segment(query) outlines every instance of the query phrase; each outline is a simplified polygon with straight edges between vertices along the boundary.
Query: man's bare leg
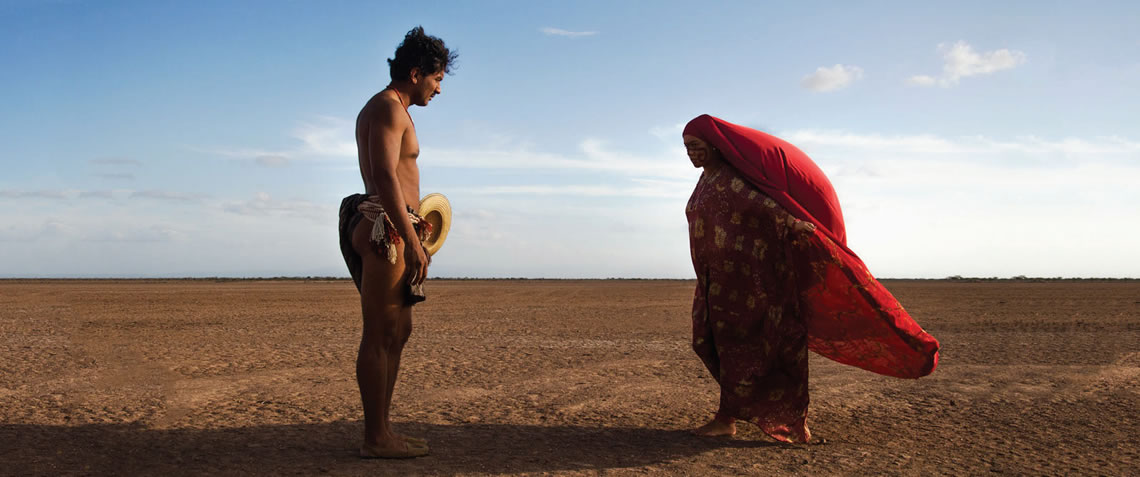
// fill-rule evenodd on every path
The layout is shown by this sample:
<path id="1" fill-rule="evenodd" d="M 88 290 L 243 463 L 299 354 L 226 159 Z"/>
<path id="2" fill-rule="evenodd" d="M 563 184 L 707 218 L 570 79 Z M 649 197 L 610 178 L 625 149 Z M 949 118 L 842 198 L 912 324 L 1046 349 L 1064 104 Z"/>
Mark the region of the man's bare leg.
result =
<path id="1" fill-rule="evenodd" d="M 388 367 L 386 387 L 385 393 L 387 402 L 391 403 L 397 378 L 402 355 L 402 350 L 412 331 L 412 307 L 408 306 L 401 306 L 397 332 L 397 336 L 402 336 L 403 339 L 399 346 L 399 351 L 388 360 Z M 392 429 L 389 420 L 389 428 L 394 436 L 398 438 L 421 446 L 426 445 L 427 440 L 401 434 Z M 399 300 L 404 300 L 404 293 L 403 289 L 404 285 L 401 285 L 397 288 L 400 290 Z"/>
<path id="2" fill-rule="evenodd" d="M 404 266 L 401 256 L 394 265 L 380 255 L 369 241 L 371 225 L 370 221 L 362 221 L 353 234 L 353 245 L 363 262 L 363 273 L 361 283 L 361 298 L 363 321 L 363 329 L 356 369 L 365 420 L 365 434 L 361 454 L 366 457 L 381 457 L 390 456 L 411 457 L 427 454 L 426 446 L 409 440 L 393 432 L 390 420 L 390 407 L 402 351 L 411 331 L 411 308 L 403 304 Z"/>

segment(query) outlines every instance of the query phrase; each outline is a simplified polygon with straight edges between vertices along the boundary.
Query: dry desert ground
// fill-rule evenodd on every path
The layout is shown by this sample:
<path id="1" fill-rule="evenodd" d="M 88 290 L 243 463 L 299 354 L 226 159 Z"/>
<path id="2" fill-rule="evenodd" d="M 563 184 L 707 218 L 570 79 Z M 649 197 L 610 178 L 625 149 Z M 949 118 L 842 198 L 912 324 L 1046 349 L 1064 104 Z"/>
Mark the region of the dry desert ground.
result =
<path id="1" fill-rule="evenodd" d="M 429 281 L 429 300 L 416 308 L 415 330 L 405 353 L 393 411 L 398 430 L 430 439 L 432 456 L 400 462 L 357 459 L 362 423 L 353 371 L 360 319 L 357 292 L 350 281 L 79 280 L 0 280 L 0 474 L 183 475 L 420 475 L 552 474 L 559 475 L 987 475 L 1140 475 L 1140 281 L 883 281 L 919 322 L 942 343 L 941 365 L 931 376 L 914 381 L 888 378 L 812 356 L 810 425 L 816 441 L 809 445 L 779 445 L 747 425 L 732 439 L 696 438 L 685 432 L 712 415 L 716 386 L 688 346 L 692 281 Z"/>

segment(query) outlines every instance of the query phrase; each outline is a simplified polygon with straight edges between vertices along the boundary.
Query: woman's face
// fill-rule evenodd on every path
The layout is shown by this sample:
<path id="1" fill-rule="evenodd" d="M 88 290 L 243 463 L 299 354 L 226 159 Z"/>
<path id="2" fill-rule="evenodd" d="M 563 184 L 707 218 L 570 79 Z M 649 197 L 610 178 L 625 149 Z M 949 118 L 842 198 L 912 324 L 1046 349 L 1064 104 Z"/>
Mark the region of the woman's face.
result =
<path id="1" fill-rule="evenodd" d="M 695 168 L 703 168 L 711 162 L 715 160 L 720 160 L 720 153 L 705 141 L 697 137 L 689 135 L 683 135 L 683 140 L 689 157 Z"/>

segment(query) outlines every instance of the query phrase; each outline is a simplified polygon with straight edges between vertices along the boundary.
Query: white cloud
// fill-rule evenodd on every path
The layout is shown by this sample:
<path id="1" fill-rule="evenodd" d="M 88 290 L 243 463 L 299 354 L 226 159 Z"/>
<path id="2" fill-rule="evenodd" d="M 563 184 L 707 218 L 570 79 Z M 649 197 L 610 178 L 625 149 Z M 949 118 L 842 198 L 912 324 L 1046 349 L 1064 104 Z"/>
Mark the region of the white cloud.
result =
<path id="1" fill-rule="evenodd" d="M 346 119 L 328 116 L 318 116 L 314 120 L 302 123 L 290 132 L 290 137 L 299 141 L 298 145 L 290 149 L 275 150 L 244 147 L 224 147 L 220 148 L 198 147 L 190 148 L 196 151 L 235 159 L 252 161 L 258 165 L 269 167 L 282 167 L 299 160 L 322 160 L 351 158 L 357 155 L 355 140 L 355 125 Z"/>
<path id="2" fill-rule="evenodd" d="M 948 79 L 956 82 L 959 78 L 971 76 L 988 74 L 1018 66 L 1026 61 L 1026 55 L 1022 52 L 1014 50 L 1002 49 L 978 54 L 963 40 L 949 46 L 942 45 L 946 62 L 944 70 Z"/>
<path id="3" fill-rule="evenodd" d="M 544 27 L 539 30 L 549 36 L 559 36 L 575 38 L 589 36 L 593 36 L 599 33 L 596 31 L 570 31 L 562 29 L 550 27 Z"/>
<path id="4" fill-rule="evenodd" d="M 780 137 L 796 145 L 802 149 L 807 149 L 814 145 L 833 146 L 879 150 L 886 149 L 899 152 L 955 152 L 955 144 L 949 140 L 931 135 L 889 136 L 874 134 L 860 134 L 835 131 L 797 130 L 780 133 Z"/>
<path id="5" fill-rule="evenodd" d="M 355 125 L 350 121 L 340 118 L 328 116 L 320 116 L 315 123 L 305 123 L 293 131 L 293 137 L 301 140 L 305 147 L 298 154 L 331 157 L 355 157 L 357 153 L 355 138 Z"/>
<path id="6" fill-rule="evenodd" d="M 255 162 L 259 165 L 269 167 L 283 167 L 289 165 L 289 160 L 286 156 L 277 154 L 258 155 L 255 159 Z"/>
<path id="7" fill-rule="evenodd" d="M 910 84 L 921 86 L 932 86 L 936 84 L 943 87 L 949 87 L 958 84 L 961 78 L 990 74 L 1000 71 L 1014 68 L 1026 62 L 1027 58 L 1026 54 L 1017 50 L 1002 49 L 981 53 L 975 52 L 971 46 L 965 41 L 959 41 L 952 44 L 941 43 L 938 48 L 943 55 L 944 62 L 942 76 L 937 79 L 927 75 L 912 76 L 906 81 Z"/>
<path id="8" fill-rule="evenodd" d="M 287 161 L 297 156 L 300 152 L 300 148 L 292 150 L 271 150 L 251 148 L 203 148 L 193 147 L 189 149 L 203 153 L 214 154 L 230 158 L 244 160 L 253 160 L 255 163 L 259 158 L 266 157 L 279 157 Z"/>
<path id="9" fill-rule="evenodd" d="M 322 205 L 303 200 L 281 200 L 275 199 L 265 192 L 258 192 L 251 200 L 242 200 L 224 201 L 219 205 L 223 211 L 234 214 L 252 216 L 272 216 L 298 218 L 324 223 L 331 217 L 335 217 L 337 212 L 336 208 L 330 205 Z"/>
<path id="10" fill-rule="evenodd" d="M 38 199 L 67 199 L 75 196 L 77 191 L 69 190 L 49 190 L 27 191 L 4 189 L 0 189 L 0 198 L 21 199 L 27 198 Z"/>
<path id="11" fill-rule="evenodd" d="M 0 242 L 65 243 L 71 241 L 87 243 L 98 242 L 158 242 L 176 240 L 184 237 L 185 233 L 175 227 L 160 223 L 143 224 L 138 221 L 123 222 L 102 215 L 96 216 L 79 215 L 63 211 L 58 215 L 46 218 L 32 217 L 8 217 L 13 222 L 4 229 L 0 229 Z"/>
<path id="12" fill-rule="evenodd" d="M 532 195 L 555 196 L 597 197 L 646 198 L 668 198 L 689 197 L 693 186 L 693 182 L 672 182 L 635 179 L 633 185 L 556 184 L 539 184 L 515 186 L 491 186 L 468 188 L 460 191 L 477 195 Z"/>
<path id="13" fill-rule="evenodd" d="M 94 191 L 83 191 L 78 194 L 78 198 L 91 198 L 110 199 L 114 199 L 114 191 L 108 190 L 96 190 Z"/>
<path id="14" fill-rule="evenodd" d="M 926 75 L 916 75 L 907 79 L 907 83 L 912 85 L 921 86 L 931 86 L 935 85 L 939 82 L 936 78 Z"/>
<path id="15" fill-rule="evenodd" d="M 546 171 L 558 170 L 586 172 L 601 172 L 631 176 L 666 178 L 694 178 L 693 169 L 686 159 L 682 146 L 678 144 L 665 153 L 649 157 L 610 150 L 604 141 L 588 138 L 579 143 L 580 154 L 572 156 L 536 151 L 517 145 L 505 145 L 495 148 L 453 149 L 424 147 L 422 157 L 429 158 L 432 166 L 462 169 L 502 169 Z"/>
<path id="16" fill-rule="evenodd" d="M 186 238 L 186 233 L 173 227 L 161 224 L 156 224 L 148 226 L 135 226 L 124 229 L 105 229 L 97 231 L 88 237 L 83 238 L 83 240 L 93 242 L 112 242 L 116 243 L 131 242 L 168 242 L 180 240 Z"/>
<path id="17" fill-rule="evenodd" d="M 242 215 L 225 212 L 217 201 L 205 201 L 172 213 L 166 208 L 132 202 L 68 201 L 54 204 L 30 204 L 26 207 L 3 209 L 0 217 L 0 241 L 6 242 L 0 249 L 1 276 L 134 276 L 138 277 L 205 276 L 233 276 L 322 275 L 345 274 L 335 238 L 336 211 L 328 213 L 323 223 L 278 212 Z"/>
<path id="18" fill-rule="evenodd" d="M 83 190 L 67 189 L 26 191 L 20 190 L 0 189 L 0 198 L 11 199 L 45 199 L 60 200 L 87 199 L 115 199 L 130 198 L 153 199 L 183 202 L 199 202 L 209 197 L 199 194 L 191 194 L 174 191 L 156 190 L 137 190 L 125 189 L 103 190 Z"/>
<path id="19" fill-rule="evenodd" d="M 120 157 L 108 157 L 104 158 L 99 158 L 91 160 L 90 163 L 94 165 L 107 165 L 130 166 L 141 166 L 142 164 L 140 161 L 132 159 Z"/>
<path id="20" fill-rule="evenodd" d="M 844 210 L 849 244 L 879 277 L 1001 276 L 1138 276 L 1140 253 L 1130 242 L 1140 231 L 1140 223 L 1122 218 L 1135 216 L 1134 206 L 1140 199 L 1140 141 L 1115 137 L 1087 138 L 899 136 L 812 131 L 786 131 L 779 135 L 812 156 L 832 181 Z"/>
<path id="21" fill-rule="evenodd" d="M 861 79 L 863 75 L 862 67 L 837 64 L 831 67 L 819 67 L 815 72 L 804 77 L 801 82 L 801 86 L 807 89 L 818 92 L 826 92 L 835 91 L 846 87 L 855 81 Z"/>
<path id="22" fill-rule="evenodd" d="M 0 242 L 41 242 L 47 240 L 53 240 L 73 233 L 75 229 L 66 222 L 53 217 L 49 217 L 33 223 L 27 223 L 9 218 L 6 222 L 6 227 L 0 229 Z"/>
<path id="23" fill-rule="evenodd" d="M 680 122 L 670 126 L 658 126 L 652 127 L 649 131 L 650 134 L 666 142 L 672 142 L 679 141 L 685 126 L 687 122 Z"/>
<path id="24" fill-rule="evenodd" d="M 133 198 L 151 199 L 178 202 L 194 202 L 202 200 L 206 197 L 198 194 L 189 194 L 175 191 L 157 190 L 143 190 L 132 192 L 128 197 Z"/>
<path id="25" fill-rule="evenodd" d="M 836 151 L 873 151 L 884 154 L 905 155 L 912 158 L 916 155 L 956 155 L 963 160 L 979 155 L 1002 155 L 1007 158 L 1027 159 L 1038 163 L 1050 160 L 1067 160 L 1073 158 L 1091 159 L 1094 155 L 1098 160 L 1135 160 L 1140 153 L 1140 142 L 1118 137 L 1043 139 L 1032 135 L 1008 140 L 999 140 L 983 136 L 943 137 L 932 135 L 899 135 L 861 134 L 837 131 L 796 130 L 781 133 L 780 137 L 805 150 L 820 147 Z"/>
<path id="26" fill-rule="evenodd" d="M 134 174 L 130 173 L 118 173 L 99 173 L 95 175 L 103 179 L 112 180 L 120 180 L 133 181 L 135 178 Z"/>
<path id="27" fill-rule="evenodd" d="M 892 135 L 790 130 L 779 135 L 808 153 L 830 177 L 842 203 L 850 245 L 880 277 L 1006 276 L 1135 276 L 1140 267 L 1140 255 L 1129 239 L 1140 233 L 1140 223 L 1120 219 L 1135 215 L 1134 204 L 1140 203 L 1140 149 L 1139 141 L 1117 137 L 1069 138 L 995 138 L 983 136 Z"/>
<path id="28" fill-rule="evenodd" d="M 441 254 L 435 257 L 432 274 L 438 276 L 549 277 L 561 278 L 650 277 L 684 278 L 692 274 L 684 213 L 684 199 L 656 198 L 628 200 L 618 197 L 603 197 L 591 200 L 572 200 L 556 195 L 531 195 L 524 199 L 514 196 L 489 196 L 479 199 L 481 206 L 496 211 L 493 218 L 477 220 L 456 219 Z M 456 193 L 452 205 L 472 204 L 476 199 Z M 690 193 L 693 184 L 689 182 L 684 189 Z"/>

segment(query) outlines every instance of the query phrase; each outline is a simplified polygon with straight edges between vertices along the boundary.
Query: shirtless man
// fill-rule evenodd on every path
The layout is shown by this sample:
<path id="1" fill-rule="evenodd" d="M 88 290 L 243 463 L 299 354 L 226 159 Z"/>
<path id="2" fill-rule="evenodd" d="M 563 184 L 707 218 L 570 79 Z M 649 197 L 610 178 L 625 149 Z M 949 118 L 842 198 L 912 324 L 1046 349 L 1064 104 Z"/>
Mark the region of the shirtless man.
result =
<path id="1" fill-rule="evenodd" d="M 409 31 L 389 62 L 391 83 L 367 102 L 358 115 L 356 126 L 359 165 L 366 192 L 344 198 L 340 213 L 341 248 L 360 294 L 363 318 L 363 330 L 356 367 L 356 374 L 364 411 L 364 441 L 359 454 L 366 458 L 407 458 L 428 455 L 429 449 L 425 440 L 398 434 L 392 429 L 389 413 L 402 350 L 411 332 L 412 304 L 423 299 L 419 292 L 426 277 L 429 258 L 421 244 L 423 229 L 416 211 L 420 197 L 417 159 L 419 148 L 414 124 L 408 111 L 411 104 L 426 106 L 433 97 L 441 93 L 441 83 L 456 57 L 439 38 L 425 34 L 421 26 Z"/>

